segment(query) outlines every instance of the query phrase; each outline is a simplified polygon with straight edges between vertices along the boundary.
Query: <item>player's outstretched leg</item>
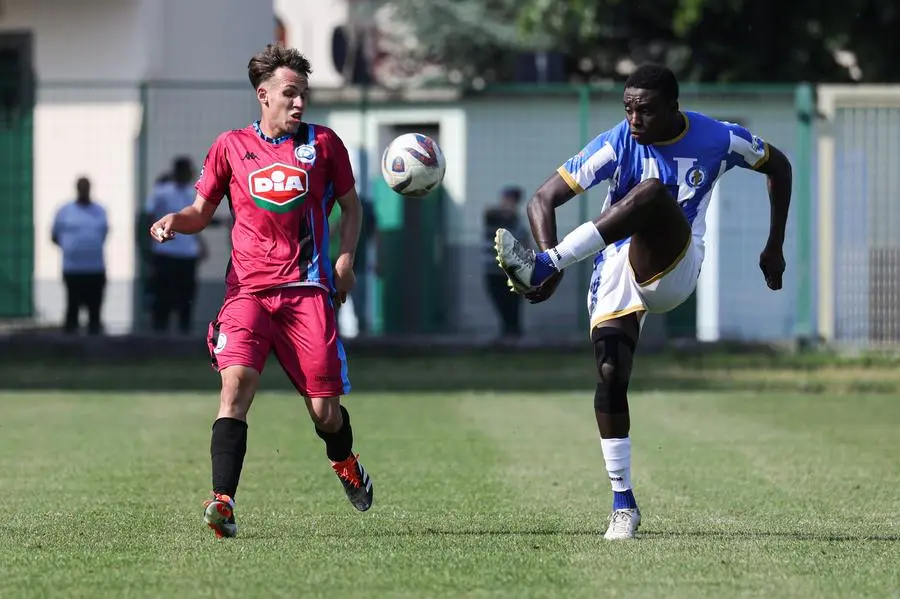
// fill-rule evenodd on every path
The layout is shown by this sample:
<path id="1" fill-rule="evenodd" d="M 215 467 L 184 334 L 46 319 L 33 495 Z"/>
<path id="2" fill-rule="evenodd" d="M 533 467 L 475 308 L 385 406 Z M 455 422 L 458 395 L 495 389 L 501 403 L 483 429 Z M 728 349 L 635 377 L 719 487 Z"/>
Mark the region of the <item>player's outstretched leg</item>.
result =
<path id="1" fill-rule="evenodd" d="M 234 499 L 239 481 L 247 446 L 247 424 L 246 419 L 259 379 L 259 373 L 253 369 L 241 366 L 232 366 L 221 370 L 222 388 L 218 416 L 213 424 L 210 449 L 212 466 L 212 497 L 204 503 L 204 521 L 214 532 L 217 538 L 237 536 L 237 528 L 234 512 Z"/>
<path id="2" fill-rule="evenodd" d="M 633 313 L 626 317 L 608 321 L 593 329 L 591 335 L 597 366 L 598 379 L 594 400 L 595 413 L 601 438 L 601 447 L 613 493 L 613 503 L 607 531 L 604 536 L 608 540 L 630 539 L 635 536 L 641 521 L 641 514 L 633 493 L 631 481 L 631 464 L 630 421 L 627 394 L 636 342 L 638 325 L 636 317 Z"/>
<path id="3" fill-rule="evenodd" d="M 340 397 L 307 399 L 307 405 L 315 426 L 317 435 L 326 443 L 326 454 L 343 486 L 350 503 L 361 512 L 367 511 L 372 505 L 374 492 L 373 483 L 368 473 L 353 452 L 353 435 L 348 411 L 340 403 Z"/>
<path id="4" fill-rule="evenodd" d="M 584 223 L 570 233 L 555 247 L 539 254 L 527 248 L 506 229 L 498 229 L 494 238 L 498 262 L 507 275 L 514 290 L 520 293 L 527 293 L 534 290 L 553 274 L 577 262 L 594 256 L 608 245 L 630 237 L 639 236 L 631 245 L 643 246 L 643 239 L 652 240 L 653 251 L 640 251 L 639 263 L 631 262 L 638 276 L 645 271 L 655 273 L 662 272 L 676 260 L 690 238 L 690 226 L 677 203 L 659 179 L 649 179 L 640 183 L 593 222 Z"/>

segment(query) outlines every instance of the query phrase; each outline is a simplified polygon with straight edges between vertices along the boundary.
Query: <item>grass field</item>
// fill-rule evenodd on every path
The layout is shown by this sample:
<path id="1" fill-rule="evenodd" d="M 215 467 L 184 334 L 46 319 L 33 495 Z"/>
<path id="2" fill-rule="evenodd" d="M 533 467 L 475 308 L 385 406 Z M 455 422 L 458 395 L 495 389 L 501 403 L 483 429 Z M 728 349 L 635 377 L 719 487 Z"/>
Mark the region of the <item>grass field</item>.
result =
<path id="1" fill-rule="evenodd" d="M 200 523 L 201 506 L 209 487 L 208 435 L 216 404 L 216 379 L 199 363 L 168 369 L 155 365 L 91 365 L 62 369 L 6 362 L 0 368 L 6 384 L 0 403 L 0 598 L 25 597 L 567 597 L 900 597 L 900 406 L 897 365 L 799 363 L 711 360 L 688 371 L 674 362 L 647 360 L 632 396 L 635 487 L 644 517 L 640 539 L 612 545 L 601 538 L 611 500 L 591 411 L 591 375 L 578 360 L 567 375 L 548 358 L 537 358 L 457 357 L 388 364 L 377 359 L 359 361 L 356 392 L 347 399 L 361 456 L 376 485 L 375 507 L 364 515 L 350 508 L 299 399 L 284 391 L 276 367 L 269 371 L 251 416 L 248 454 L 238 498 L 239 539 L 216 541 Z M 543 382 L 544 392 L 524 391 L 532 382 Z M 143 392 L 182 386 L 189 392 Z"/>

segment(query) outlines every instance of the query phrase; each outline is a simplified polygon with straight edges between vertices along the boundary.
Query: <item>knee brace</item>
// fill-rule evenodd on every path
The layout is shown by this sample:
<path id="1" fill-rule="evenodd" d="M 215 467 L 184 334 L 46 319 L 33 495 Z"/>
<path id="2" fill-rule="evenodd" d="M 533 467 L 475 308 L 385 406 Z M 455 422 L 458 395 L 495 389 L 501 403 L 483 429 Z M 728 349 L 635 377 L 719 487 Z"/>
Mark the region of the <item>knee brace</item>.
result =
<path id="1" fill-rule="evenodd" d="M 595 393 L 594 406 L 597 412 L 608 414 L 620 414 L 628 411 L 627 394 L 635 347 L 635 341 L 621 330 L 610 327 L 596 328 L 592 333 L 592 339 L 598 374 L 598 381 Z"/>

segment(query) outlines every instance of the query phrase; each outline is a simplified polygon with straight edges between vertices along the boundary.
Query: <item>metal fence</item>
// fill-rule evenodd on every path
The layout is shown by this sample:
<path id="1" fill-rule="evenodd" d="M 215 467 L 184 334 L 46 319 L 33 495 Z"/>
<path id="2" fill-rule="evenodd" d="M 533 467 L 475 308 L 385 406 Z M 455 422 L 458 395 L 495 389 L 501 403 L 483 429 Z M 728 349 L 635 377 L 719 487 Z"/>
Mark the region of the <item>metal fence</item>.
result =
<path id="1" fill-rule="evenodd" d="M 819 278 L 819 331 L 825 338 L 838 344 L 866 348 L 897 347 L 900 343 L 900 238 L 896 235 L 900 224 L 900 100 L 900 86 L 821 86 L 819 90 L 819 108 L 823 121 L 818 140 L 820 217 L 818 230 Z"/>
<path id="2" fill-rule="evenodd" d="M 650 320 L 647 334 L 666 338 L 697 335 L 705 339 L 771 340 L 819 335 L 829 341 L 869 347 L 900 345 L 900 244 L 891 237 L 900 215 L 892 199 L 900 184 L 895 163 L 900 140 L 900 95 L 892 88 L 820 88 L 818 109 L 825 119 L 816 121 L 816 94 L 809 86 L 683 86 L 681 107 L 744 124 L 785 151 L 794 165 L 794 199 L 786 248 L 788 267 L 784 293 L 774 295 L 765 288 L 755 262 L 768 226 L 768 205 L 763 178 L 737 169 L 724 177 L 709 215 L 708 259 L 697 295 L 676 312 Z M 307 117 L 336 129 L 351 151 L 364 193 L 376 199 L 376 212 L 398 241 L 385 260 L 401 261 L 415 228 L 422 244 L 437 238 L 427 260 L 418 260 L 412 273 L 405 265 L 382 263 L 379 276 L 371 276 L 368 313 L 376 334 L 408 333 L 493 336 L 499 327 L 484 286 L 482 213 L 505 184 L 518 184 L 530 195 L 554 169 L 595 135 L 623 118 L 618 87 L 558 86 L 505 86 L 470 94 L 426 92 L 402 95 L 350 90 L 316 92 Z M 142 276 L 133 223 L 153 181 L 178 154 L 192 156 L 198 166 L 217 133 L 249 123 L 258 114 L 254 96 L 245 83 L 201 83 L 148 82 L 106 87 L 44 84 L 39 88 L 35 122 L 34 169 L 9 169 L 7 188 L 34 173 L 35 224 L 7 217 L 3 226 L 21 229 L 20 235 L 4 235 L 34 246 L 41 263 L 32 301 L 25 292 L 17 295 L 25 304 L 43 306 L 39 318 L 57 321 L 62 292 L 50 303 L 44 298 L 57 283 L 44 258 L 56 252 L 45 238 L 48 208 L 61 200 L 60 188 L 47 183 L 61 155 L 82 170 L 82 164 L 128 196 L 111 198 L 116 237 L 108 250 L 116 264 L 108 302 L 123 330 L 143 327 Z M 411 200 L 385 196 L 379 182 L 378 156 L 390 136 L 413 127 L 432 127 L 449 158 L 441 210 L 421 211 Z M 524 308 L 526 335 L 542 338 L 584 335 L 586 265 L 570 273 L 553 302 Z M 229 248 L 228 231 L 224 227 L 207 232 L 212 257 L 203 265 L 197 309 L 197 333 L 219 304 Z M 601 185 L 560 210 L 560 234 L 596 215 L 606 191 Z M 3 251 L 4 273 L 28 270 L 28 256 Z M 89 131 L 113 113 L 123 131 L 106 131 L 102 140 Z M 423 302 L 442 303 L 441 310 L 399 310 Z M 44 133 L 65 127 L 80 134 L 62 133 L 49 144 Z M 6 201 L 7 214 L 29 213 Z M 442 272 L 439 282 L 423 272 Z"/>
<path id="3" fill-rule="evenodd" d="M 449 257 L 450 332 L 472 335 L 495 332 L 497 322 L 483 288 L 479 256 L 483 253 L 482 212 L 505 184 L 518 184 L 529 195 L 566 159 L 580 150 L 589 139 L 623 119 L 619 86 L 504 86 L 461 97 L 433 99 L 362 98 L 346 93 L 315 109 L 317 118 L 336 127 L 349 143 L 363 143 L 375 157 L 392 134 L 410 127 L 426 126 L 438 131 L 448 159 L 446 220 Z M 811 93 L 807 86 L 683 86 L 681 107 L 742 123 L 784 150 L 794 163 L 797 185 L 786 250 L 790 264 L 784 292 L 776 295 L 767 290 L 757 267 L 757 258 L 767 235 L 768 203 L 764 178 L 737 168 L 722 179 L 715 208 L 709 213 L 711 248 L 698 295 L 672 314 L 650 318 L 647 335 L 693 336 L 702 328 L 706 339 L 772 340 L 792 337 L 812 329 L 811 293 L 809 231 L 811 120 Z M 585 335 L 587 264 L 572 269 L 552 302 L 526 308 L 526 328 L 530 335 Z M 558 221 L 560 235 L 598 214 L 606 192 L 603 184 L 560 209 Z M 368 133 L 364 140 L 356 134 L 360 130 Z"/>

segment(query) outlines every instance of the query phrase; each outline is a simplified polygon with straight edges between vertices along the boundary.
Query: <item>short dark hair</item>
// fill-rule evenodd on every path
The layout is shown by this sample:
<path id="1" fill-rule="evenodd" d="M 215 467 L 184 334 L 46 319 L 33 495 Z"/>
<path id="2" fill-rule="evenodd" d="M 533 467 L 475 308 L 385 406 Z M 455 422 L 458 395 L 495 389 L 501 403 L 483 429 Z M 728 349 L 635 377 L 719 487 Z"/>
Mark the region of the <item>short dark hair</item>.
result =
<path id="1" fill-rule="evenodd" d="M 278 68 L 285 67 L 307 77 L 311 74 L 311 65 L 308 59 L 295 48 L 290 48 L 277 44 L 268 44 L 265 49 L 252 57 L 248 64 L 248 73 L 249 79 L 254 89 L 258 88 L 260 84 L 272 77 Z"/>
<path id="2" fill-rule="evenodd" d="M 501 195 L 504 197 L 508 197 L 512 199 L 517 203 L 520 203 L 523 193 L 521 187 L 510 185 L 503 188 Z"/>
<path id="3" fill-rule="evenodd" d="M 173 161 L 171 176 L 171 180 L 181 183 L 189 181 L 193 174 L 193 165 L 191 159 L 186 156 L 178 156 Z"/>
<path id="4" fill-rule="evenodd" d="M 173 161 L 172 167 L 172 171 L 176 172 L 180 170 L 185 171 L 193 168 L 193 164 L 191 158 L 187 156 L 177 156 Z"/>
<path id="5" fill-rule="evenodd" d="M 658 90 L 665 100 L 674 102 L 679 100 L 679 84 L 673 72 L 666 67 L 653 64 L 647 64 L 639 67 L 629 76 L 625 83 L 625 88 L 653 90 Z"/>

